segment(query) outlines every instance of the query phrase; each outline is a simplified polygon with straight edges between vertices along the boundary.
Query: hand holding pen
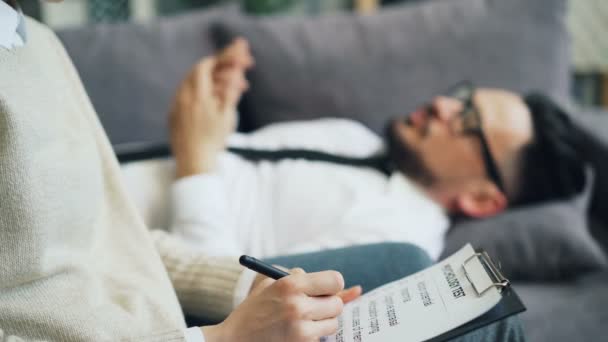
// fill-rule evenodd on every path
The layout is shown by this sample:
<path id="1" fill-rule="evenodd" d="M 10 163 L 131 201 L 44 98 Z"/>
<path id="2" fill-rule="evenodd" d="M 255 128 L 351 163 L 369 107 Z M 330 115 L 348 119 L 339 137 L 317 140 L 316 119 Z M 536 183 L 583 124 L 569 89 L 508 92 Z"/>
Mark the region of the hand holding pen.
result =
<path id="1" fill-rule="evenodd" d="M 258 278 L 254 284 L 253 288 L 266 277 L 277 280 L 290 275 L 287 271 L 273 266 L 266 263 L 253 257 L 245 255 L 243 255 L 238 259 L 241 265 L 249 269 L 258 273 L 263 277 L 258 276 Z M 359 286 L 355 286 L 348 289 L 340 291 L 336 295 L 342 299 L 343 303 L 347 303 L 356 299 L 361 295 L 363 289 Z M 291 269 L 291 274 L 304 274 L 305 272 L 300 268 Z"/>

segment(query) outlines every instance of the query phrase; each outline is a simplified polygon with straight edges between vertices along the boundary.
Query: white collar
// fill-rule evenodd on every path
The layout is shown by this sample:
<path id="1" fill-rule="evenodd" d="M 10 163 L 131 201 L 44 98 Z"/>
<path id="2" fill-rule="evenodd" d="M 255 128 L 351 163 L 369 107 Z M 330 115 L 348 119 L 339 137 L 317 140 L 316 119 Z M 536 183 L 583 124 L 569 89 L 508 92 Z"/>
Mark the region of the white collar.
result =
<path id="1" fill-rule="evenodd" d="M 10 49 L 21 46 L 26 42 L 25 28 L 25 24 L 23 16 L 20 10 L 18 11 L 13 8 L 3 1 L 0 0 L 0 48 Z"/>

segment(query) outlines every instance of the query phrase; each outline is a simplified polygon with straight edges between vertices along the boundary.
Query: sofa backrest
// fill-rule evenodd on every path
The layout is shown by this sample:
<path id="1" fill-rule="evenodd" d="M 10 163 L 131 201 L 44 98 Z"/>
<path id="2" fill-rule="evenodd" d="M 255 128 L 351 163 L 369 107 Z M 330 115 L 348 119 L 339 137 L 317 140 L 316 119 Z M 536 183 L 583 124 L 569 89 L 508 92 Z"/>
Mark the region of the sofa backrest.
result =
<path id="1" fill-rule="evenodd" d="M 278 19 L 264 18 L 251 27 L 265 34 L 254 34 L 253 49 L 261 52 L 256 69 L 251 73 L 252 88 L 240 107 L 245 129 L 252 129 L 271 122 L 325 116 L 339 116 L 358 119 L 379 131 L 388 117 L 406 112 L 461 78 L 470 78 L 484 86 L 504 87 L 520 91 L 532 89 L 542 90 L 554 96 L 567 96 L 569 85 L 569 59 L 567 34 L 564 23 L 566 0 L 416 0 L 409 4 L 390 6 L 378 15 L 368 17 L 333 15 L 318 19 L 303 17 L 275 24 Z M 175 88 L 193 63 L 215 50 L 211 29 L 217 23 L 246 21 L 238 15 L 238 5 L 228 5 L 150 22 L 92 26 L 58 31 L 77 68 L 90 97 L 113 144 L 168 140 L 166 117 Z M 346 50 L 365 51 L 370 43 L 376 49 L 363 58 L 352 55 L 341 58 Z M 276 63 L 275 59 L 294 51 L 300 55 L 295 59 Z M 285 91 L 292 87 L 300 90 L 287 94 L 268 91 L 269 87 Z M 349 28 L 359 32 L 354 35 L 333 30 L 336 25 L 343 30 Z M 269 45 L 273 38 L 290 40 L 281 44 Z M 306 71 L 296 70 L 307 55 Z M 308 43 L 328 49 L 307 50 Z M 305 76 L 304 82 L 294 79 L 299 73 Z M 282 83 L 283 76 L 291 77 L 293 82 Z M 277 102 L 294 108 L 275 107 Z M 318 82 L 306 82 L 321 77 Z M 358 41 L 348 42 L 349 37 Z"/>
<path id="2" fill-rule="evenodd" d="M 192 65 L 204 56 L 210 55 L 215 51 L 210 32 L 210 27 L 216 20 L 238 15 L 238 6 L 228 5 L 143 23 L 135 22 L 116 24 L 103 24 L 81 28 L 60 30 L 57 34 L 64 44 L 78 71 L 95 108 L 110 139 L 113 144 L 153 141 L 164 141 L 168 140 L 167 116 L 172 98 L 177 87 Z"/>
<path id="3" fill-rule="evenodd" d="M 480 87 L 504 88 L 518 92 L 540 91 L 553 97 L 568 97 L 570 85 L 570 58 L 568 32 L 565 24 L 566 0 L 433 0 L 386 7 L 374 15 L 332 15 L 316 17 L 240 18 L 219 22 L 217 38 L 226 43 L 238 35 L 249 39 L 257 63 L 248 76 L 252 88 L 245 95 L 241 108 L 249 127 L 253 129 L 279 121 L 303 120 L 327 116 L 357 119 L 379 133 L 390 118 L 407 114 L 462 80 L 470 80 Z"/>

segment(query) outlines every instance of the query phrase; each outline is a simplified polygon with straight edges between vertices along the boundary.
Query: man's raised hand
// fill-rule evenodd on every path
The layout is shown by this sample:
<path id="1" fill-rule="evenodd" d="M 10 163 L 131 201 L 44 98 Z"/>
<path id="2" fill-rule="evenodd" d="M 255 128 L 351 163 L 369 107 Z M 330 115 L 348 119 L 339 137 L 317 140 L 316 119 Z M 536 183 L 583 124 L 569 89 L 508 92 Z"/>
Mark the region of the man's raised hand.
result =
<path id="1" fill-rule="evenodd" d="M 247 42 L 242 39 L 237 39 L 217 55 L 205 58 L 196 64 L 178 88 L 170 114 L 170 130 L 172 148 L 176 161 L 176 170 L 178 178 L 211 171 L 215 166 L 218 154 L 225 148 L 227 137 L 234 132 L 237 123 L 236 108 L 242 94 L 249 86 L 245 78 L 245 71 L 252 66 L 253 62 Z"/>

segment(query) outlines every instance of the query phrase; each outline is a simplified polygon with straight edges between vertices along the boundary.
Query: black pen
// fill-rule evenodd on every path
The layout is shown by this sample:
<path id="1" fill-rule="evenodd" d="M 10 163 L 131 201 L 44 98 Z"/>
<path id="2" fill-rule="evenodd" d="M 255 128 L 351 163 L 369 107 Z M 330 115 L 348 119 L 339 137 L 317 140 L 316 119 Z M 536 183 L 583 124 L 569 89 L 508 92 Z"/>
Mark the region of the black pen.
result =
<path id="1" fill-rule="evenodd" d="M 251 270 L 264 275 L 270 278 L 277 280 L 284 277 L 289 275 L 289 273 L 277 268 L 270 265 L 253 257 L 245 255 L 242 255 L 239 259 L 240 264 L 245 267 Z"/>

